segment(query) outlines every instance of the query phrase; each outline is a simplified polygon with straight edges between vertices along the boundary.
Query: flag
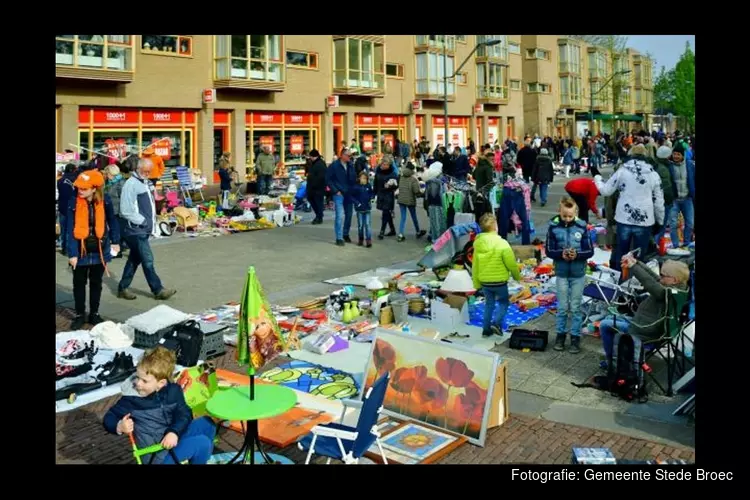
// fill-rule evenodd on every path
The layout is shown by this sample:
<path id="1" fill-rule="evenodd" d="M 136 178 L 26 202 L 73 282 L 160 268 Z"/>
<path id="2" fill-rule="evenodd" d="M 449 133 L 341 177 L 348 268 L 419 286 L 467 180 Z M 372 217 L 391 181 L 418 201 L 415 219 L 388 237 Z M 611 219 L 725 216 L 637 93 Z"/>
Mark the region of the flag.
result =
<path id="1" fill-rule="evenodd" d="M 286 345 L 277 323 L 257 277 L 254 267 L 251 266 L 248 271 L 240 302 L 240 314 L 238 328 L 237 361 L 241 366 L 249 363 L 249 372 L 253 374 L 271 360 L 286 350 Z"/>

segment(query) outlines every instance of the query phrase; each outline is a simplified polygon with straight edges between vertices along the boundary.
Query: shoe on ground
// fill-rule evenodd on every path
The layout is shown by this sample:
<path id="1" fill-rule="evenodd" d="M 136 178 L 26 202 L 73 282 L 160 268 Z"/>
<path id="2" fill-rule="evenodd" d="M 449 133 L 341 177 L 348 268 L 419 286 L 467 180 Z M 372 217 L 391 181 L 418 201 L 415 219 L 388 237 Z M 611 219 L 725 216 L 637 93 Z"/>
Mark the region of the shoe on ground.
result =
<path id="1" fill-rule="evenodd" d="M 357 245 L 361 247 L 364 246 L 364 241 L 363 239 L 359 239 Z"/>
<path id="2" fill-rule="evenodd" d="M 416 238 L 419 239 L 426 235 L 427 231 L 426 230 L 422 230 L 418 232 Z"/>
<path id="3" fill-rule="evenodd" d="M 378 239 L 381 240 L 383 240 L 385 236 L 384 233 L 379 233 L 378 235 Z"/>
<path id="4" fill-rule="evenodd" d="M 535 202 L 537 201 L 536 198 L 532 197 L 530 199 L 531 202 Z"/>
<path id="5" fill-rule="evenodd" d="M 580 345 L 580 337 L 578 336 L 571 336 L 571 340 L 570 345 L 568 349 L 568 352 L 572 354 L 577 354 L 581 352 Z"/>
<path id="6" fill-rule="evenodd" d="M 556 351 L 563 351 L 565 347 L 566 334 L 558 334 L 556 338 L 555 344 L 553 348 Z"/>
<path id="7" fill-rule="evenodd" d="M 493 336 L 493 332 L 491 331 L 483 331 L 482 333 L 482 337 L 485 338 L 489 338 Z"/>
<path id="8" fill-rule="evenodd" d="M 93 326 L 94 326 L 103 322 L 105 322 L 104 321 L 101 316 L 97 313 L 91 313 L 89 314 L 88 323 Z"/>
<path id="9" fill-rule="evenodd" d="M 345 246 L 345 241 L 343 240 L 336 240 L 335 244 L 338 246 Z"/>
<path id="10" fill-rule="evenodd" d="M 546 203 L 544 202 L 543 201 L 540 205 L 541 207 L 545 207 Z"/>
<path id="11" fill-rule="evenodd" d="M 315 219 L 313 220 L 312 220 L 311 224 L 314 225 L 318 225 L 322 223 L 322 221 L 317 220 L 319 219 Z"/>
<path id="12" fill-rule="evenodd" d="M 71 331 L 81 330 L 85 323 L 85 315 L 83 314 L 77 314 L 74 318 L 72 322 L 70 327 Z"/>
<path id="13" fill-rule="evenodd" d="M 343 241 L 347 243 L 352 243 L 352 241 L 350 237 L 348 236 L 344 236 Z"/>
<path id="14" fill-rule="evenodd" d="M 129 290 L 126 289 L 118 291 L 117 297 L 120 298 L 127 300 L 134 300 L 138 297 Z"/>
<path id="15" fill-rule="evenodd" d="M 489 327 L 492 334 L 500 336 L 503 336 L 504 332 L 501 329 L 494 325 L 493 325 Z"/>
<path id="16" fill-rule="evenodd" d="M 397 232 L 396 234 L 395 230 L 393 230 L 391 231 L 385 235 L 391 237 L 393 236 L 396 236 Z"/>
<path id="17" fill-rule="evenodd" d="M 372 246 L 372 241 L 373 240 L 369 239 L 367 240 L 366 241 L 366 248 L 371 248 Z"/>
<path id="18" fill-rule="evenodd" d="M 405 236 L 403 234 L 399 234 L 397 240 L 398 242 L 402 242 L 405 241 Z"/>
<path id="19" fill-rule="evenodd" d="M 161 291 L 154 295 L 155 300 L 166 300 L 173 296 L 177 291 L 174 289 L 169 289 L 163 288 Z"/>

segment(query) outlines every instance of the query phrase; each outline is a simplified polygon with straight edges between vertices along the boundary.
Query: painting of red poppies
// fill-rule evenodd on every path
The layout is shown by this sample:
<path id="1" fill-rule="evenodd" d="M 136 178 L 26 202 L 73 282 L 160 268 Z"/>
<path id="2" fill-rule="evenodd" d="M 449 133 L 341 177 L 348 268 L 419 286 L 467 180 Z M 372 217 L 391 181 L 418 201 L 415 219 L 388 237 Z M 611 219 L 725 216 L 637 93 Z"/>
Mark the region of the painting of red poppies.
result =
<path id="1" fill-rule="evenodd" d="M 482 446 L 484 442 L 499 358 L 498 354 L 382 329 L 378 329 L 367 368 L 365 384 L 369 387 L 386 372 L 390 372 L 390 381 L 384 401 L 384 408 L 387 412 L 423 422 L 465 436 L 470 442 Z"/>

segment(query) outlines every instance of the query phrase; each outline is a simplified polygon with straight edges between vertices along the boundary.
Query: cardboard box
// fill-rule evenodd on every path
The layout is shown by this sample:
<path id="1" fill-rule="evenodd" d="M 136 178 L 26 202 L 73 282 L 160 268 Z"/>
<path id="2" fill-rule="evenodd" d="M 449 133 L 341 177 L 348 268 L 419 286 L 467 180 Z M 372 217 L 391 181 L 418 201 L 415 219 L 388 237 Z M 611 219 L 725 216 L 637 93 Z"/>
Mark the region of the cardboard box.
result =
<path id="1" fill-rule="evenodd" d="M 487 429 L 503 425 L 507 420 L 509 416 L 509 390 L 507 382 L 508 380 L 508 360 L 501 362 L 498 368 L 492 396 L 490 411 L 490 415 Z"/>
<path id="2" fill-rule="evenodd" d="M 436 300 L 432 301 L 431 306 L 431 321 L 435 324 L 436 328 L 443 332 L 448 333 L 455 331 L 469 321 L 468 299 L 464 296 L 453 294 L 448 294 L 442 301 Z"/>

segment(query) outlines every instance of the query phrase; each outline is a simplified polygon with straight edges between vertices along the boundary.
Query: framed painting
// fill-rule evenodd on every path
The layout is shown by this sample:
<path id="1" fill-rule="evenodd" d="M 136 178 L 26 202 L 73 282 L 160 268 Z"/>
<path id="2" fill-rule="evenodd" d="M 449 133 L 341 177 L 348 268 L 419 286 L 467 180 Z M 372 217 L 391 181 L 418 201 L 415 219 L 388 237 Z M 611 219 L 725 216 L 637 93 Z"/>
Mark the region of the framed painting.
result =
<path id="1" fill-rule="evenodd" d="M 465 437 L 473 444 L 483 446 L 491 410 L 491 402 L 500 358 L 497 353 L 478 350 L 452 343 L 448 343 L 379 328 L 376 335 L 366 369 L 365 387 L 369 387 L 386 372 L 390 372 L 390 380 L 383 405 L 385 414 L 421 422 Z"/>
<path id="2" fill-rule="evenodd" d="M 466 442 L 467 437 L 447 432 L 440 429 L 417 422 L 412 421 L 388 427 L 381 438 L 384 453 L 389 464 L 413 465 L 418 464 L 428 464 L 436 462 Z M 364 455 L 378 463 L 382 463 L 382 458 L 376 444 Z M 396 421 L 389 421 L 388 424 L 394 423 Z"/>

